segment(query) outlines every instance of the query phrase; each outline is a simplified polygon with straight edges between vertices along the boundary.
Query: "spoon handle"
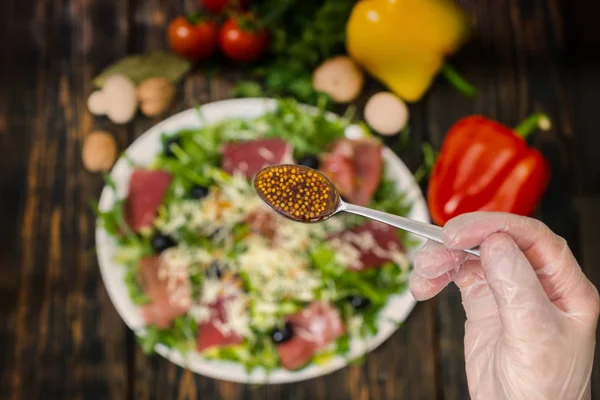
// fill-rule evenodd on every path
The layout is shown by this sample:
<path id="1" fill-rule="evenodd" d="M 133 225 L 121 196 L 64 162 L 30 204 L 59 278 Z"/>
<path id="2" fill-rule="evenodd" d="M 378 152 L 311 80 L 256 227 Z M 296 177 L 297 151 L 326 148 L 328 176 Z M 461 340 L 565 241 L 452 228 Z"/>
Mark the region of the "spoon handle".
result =
<path id="1" fill-rule="evenodd" d="M 443 237 L 442 228 L 438 226 L 387 213 L 356 205 L 345 203 L 341 210 L 342 211 L 362 216 L 385 223 L 404 230 L 431 240 L 443 244 Z M 479 247 L 475 247 L 477 248 L 462 250 L 468 253 L 480 257 Z"/>

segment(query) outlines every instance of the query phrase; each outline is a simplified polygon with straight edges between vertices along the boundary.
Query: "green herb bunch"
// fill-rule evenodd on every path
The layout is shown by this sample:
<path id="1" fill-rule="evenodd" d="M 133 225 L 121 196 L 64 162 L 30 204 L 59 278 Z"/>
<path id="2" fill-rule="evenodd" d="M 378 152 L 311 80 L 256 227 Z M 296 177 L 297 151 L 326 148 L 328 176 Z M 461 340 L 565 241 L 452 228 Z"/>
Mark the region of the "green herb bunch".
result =
<path id="1" fill-rule="evenodd" d="M 316 104 L 320 95 L 312 87 L 312 71 L 324 60 L 345 51 L 345 31 L 346 23 L 356 0 L 266 0 L 256 4 L 254 12 L 262 17 L 261 22 L 271 31 L 271 56 L 265 63 L 252 71 L 252 75 L 263 82 L 265 91 L 256 81 L 242 81 L 234 89 L 234 95 L 241 97 L 258 97 L 264 94 L 271 95 L 290 95 L 305 103 Z"/>

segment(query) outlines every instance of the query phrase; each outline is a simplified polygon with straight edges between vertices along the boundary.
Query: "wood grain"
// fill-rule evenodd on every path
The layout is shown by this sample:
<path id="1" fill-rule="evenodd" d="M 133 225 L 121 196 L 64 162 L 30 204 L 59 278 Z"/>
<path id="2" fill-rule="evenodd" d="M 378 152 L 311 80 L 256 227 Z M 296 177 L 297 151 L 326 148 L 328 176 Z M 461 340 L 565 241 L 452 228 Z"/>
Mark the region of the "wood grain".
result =
<path id="1" fill-rule="evenodd" d="M 92 126 L 92 118 L 86 113 L 85 104 L 95 58 L 93 44 L 106 46 L 99 59 L 125 53 L 126 48 L 102 43 L 101 28 L 91 32 L 90 27 L 98 25 L 110 28 L 111 16 L 115 27 L 127 25 L 117 21 L 126 19 L 126 10 L 105 2 L 84 3 L 75 1 L 64 4 L 57 2 L 28 2 L 10 5 L 20 21 L 32 21 L 33 33 L 28 35 L 28 24 L 12 24 L 9 29 L 11 37 L 21 37 L 15 56 L 20 63 L 12 71 L 8 89 L 9 108 L 3 117 L 14 142 L 19 136 L 25 144 L 16 155 L 21 158 L 2 173 L 11 171 L 25 184 L 15 192 L 21 195 L 22 211 L 12 210 L 20 219 L 14 219 L 21 227 L 16 236 L 18 261 L 14 263 L 16 275 L 13 282 L 19 282 L 13 308 L 7 311 L 12 324 L 6 348 L 12 353 L 3 370 L 3 394 L 10 393 L 10 398 L 88 398 L 95 396 L 118 399 L 126 397 L 128 384 L 125 373 L 124 326 L 112 307 L 100 280 L 94 253 L 93 223 L 89 200 L 97 196 L 101 183 L 83 171 L 80 161 L 81 142 Z M 111 41 L 122 36 L 117 28 L 110 32 Z M 92 19 L 97 15 L 102 17 L 104 25 Z M 111 14 L 95 14 L 109 7 Z"/>
<path id="2" fill-rule="evenodd" d="M 94 219 L 88 201 L 97 198 L 102 186 L 101 177 L 87 173 L 80 163 L 82 141 L 92 129 L 109 129 L 115 136 L 122 150 L 159 120 L 140 116 L 130 125 L 118 128 L 102 118 L 92 118 L 85 107 L 93 76 L 121 55 L 166 47 L 165 23 L 178 13 L 195 9 L 196 0 L 9 0 L 0 2 L 0 15 L 11 15 L 0 27 L 0 43 L 8 55 L 0 67 L 0 185 L 0 217 L 2 221 L 0 261 L 0 394 L 7 399 L 379 399 L 468 399 L 463 350 L 464 318 L 459 292 L 451 286 L 436 299 L 417 305 L 402 328 L 366 358 L 363 364 L 350 366 L 323 377 L 300 383 L 257 387 L 219 381 L 196 375 L 159 357 L 145 355 L 112 306 L 99 275 L 94 248 Z M 583 1 L 458 0 L 476 24 L 472 42 L 451 62 L 481 90 L 474 100 L 459 95 L 440 79 L 421 102 L 410 105 L 412 132 L 406 146 L 393 137 L 385 140 L 414 172 L 422 161 L 420 145 L 427 140 L 438 149 L 448 128 L 460 117 L 479 112 L 512 126 L 534 111 L 548 112 L 554 124 L 551 132 L 536 134 L 532 141 L 552 161 L 553 181 L 536 215 L 567 240 L 593 283 L 600 285 L 597 263 L 599 176 L 596 94 L 600 86 L 597 51 L 600 46 L 600 35 L 594 37 L 596 23 Z M 178 85 L 178 97 L 169 114 L 200 104 L 228 98 L 230 89 L 241 74 L 229 69 L 215 73 L 199 68 Z M 357 104 L 359 117 L 369 95 L 384 88 L 371 80 Z M 596 366 L 593 376 L 593 398 L 599 398 L 600 372 Z"/>

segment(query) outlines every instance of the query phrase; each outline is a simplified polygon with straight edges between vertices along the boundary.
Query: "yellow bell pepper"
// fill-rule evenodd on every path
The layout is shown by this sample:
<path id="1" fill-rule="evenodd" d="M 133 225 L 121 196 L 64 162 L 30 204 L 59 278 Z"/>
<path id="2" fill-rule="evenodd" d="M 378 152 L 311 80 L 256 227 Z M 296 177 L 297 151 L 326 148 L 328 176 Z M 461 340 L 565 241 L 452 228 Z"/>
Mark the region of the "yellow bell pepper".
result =
<path id="1" fill-rule="evenodd" d="M 469 31 L 469 24 L 461 9 L 450 0 L 361 0 L 354 6 L 346 27 L 346 45 L 349 55 L 369 73 L 388 87 L 393 92 L 408 102 L 418 101 L 429 88 L 434 78 L 444 66 L 445 57 L 457 51 L 467 39 Z M 457 78 L 456 73 L 449 69 L 447 72 Z"/>

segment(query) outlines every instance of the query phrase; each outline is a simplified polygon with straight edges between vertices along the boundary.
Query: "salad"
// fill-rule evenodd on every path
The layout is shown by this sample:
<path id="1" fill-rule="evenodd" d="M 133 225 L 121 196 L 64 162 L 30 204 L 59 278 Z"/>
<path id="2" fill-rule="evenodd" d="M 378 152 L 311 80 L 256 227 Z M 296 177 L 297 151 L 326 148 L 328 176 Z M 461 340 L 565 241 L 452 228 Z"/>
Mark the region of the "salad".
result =
<path id="1" fill-rule="evenodd" d="M 368 134 L 362 139 L 347 139 L 344 133 L 351 122 L 346 118 L 333 118 L 322 109 L 307 109 L 292 99 L 280 99 L 272 111 L 253 119 L 230 119 L 196 128 L 164 133 L 161 150 L 150 165 L 133 165 L 127 197 L 116 200 L 109 210 L 97 210 L 99 224 L 118 243 L 115 261 L 126 270 L 126 283 L 131 300 L 139 307 L 146 323 L 145 334 L 139 338 L 144 351 L 153 352 L 158 343 L 184 354 L 195 351 L 206 358 L 231 361 L 242 364 L 249 372 L 256 368 L 298 370 L 314 363 L 324 363 L 335 355 L 347 356 L 351 339 L 377 334 L 380 314 L 390 297 L 405 291 L 411 266 L 406 254 L 413 245 L 401 230 L 356 216 L 341 215 L 318 224 L 302 224 L 285 219 L 268 210 L 255 193 L 252 184 L 253 175 L 268 164 L 295 163 L 319 169 L 331 179 L 346 200 L 399 215 L 407 215 L 411 207 L 404 194 L 397 192 L 395 183 L 387 179 L 382 154 L 383 144 Z M 107 177 L 107 185 L 116 190 L 114 183 Z"/>

